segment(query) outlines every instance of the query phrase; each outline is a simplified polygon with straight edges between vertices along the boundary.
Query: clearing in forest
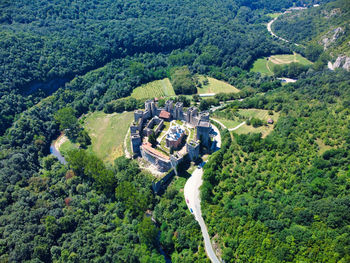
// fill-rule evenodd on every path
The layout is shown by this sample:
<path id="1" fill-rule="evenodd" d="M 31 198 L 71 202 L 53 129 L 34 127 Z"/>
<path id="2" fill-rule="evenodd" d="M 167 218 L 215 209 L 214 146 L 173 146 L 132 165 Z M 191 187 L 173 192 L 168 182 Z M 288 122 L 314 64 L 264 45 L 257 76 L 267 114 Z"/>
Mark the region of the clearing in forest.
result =
<path id="1" fill-rule="evenodd" d="M 198 94 L 217 93 L 236 93 L 240 91 L 240 90 L 231 85 L 230 84 L 220 80 L 213 78 L 200 75 L 198 77 L 199 82 L 203 84 L 201 88 L 197 87 L 197 92 Z"/>
<path id="2" fill-rule="evenodd" d="M 268 114 L 268 110 L 254 109 L 240 109 L 238 113 L 242 116 L 249 118 L 256 118 L 262 120 L 264 123 L 264 125 L 255 128 L 251 125 L 244 124 L 241 127 L 234 131 L 234 132 L 238 134 L 257 133 L 262 133 L 263 138 L 267 136 L 273 129 L 279 117 L 279 113 L 275 112 L 274 111 L 272 116 Z M 267 119 L 272 119 L 274 122 L 274 124 L 267 124 Z"/>
<path id="3" fill-rule="evenodd" d="M 135 98 L 136 99 L 148 99 L 156 97 L 164 97 L 175 96 L 175 93 L 171 83 L 169 79 L 165 77 L 165 79 L 153 81 L 143 85 L 134 89 L 131 95 L 131 97 Z"/>
<path id="4" fill-rule="evenodd" d="M 299 63 L 303 65 L 310 65 L 313 63 L 299 54 L 295 53 L 291 55 L 276 55 L 259 59 L 255 61 L 251 70 L 251 71 L 255 72 L 259 72 L 263 74 L 269 75 L 273 75 L 273 67 L 276 65 L 282 65 L 289 64 L 293 62 Z"/>
<path id="5" fill-rule="evenodd" d="M 237 126 L 242 122 L 244 121 L 240 121 L 238 118 L 232 119 L 223 118 L 217 117 L 213 117 L 214 121 L 216 121 L 216 120 L 222 123 L 227 129 L 231 129 L 236 127 Z"/>
<path id="6" fill-rule="evenodd" d="M 122 156 L 124 154 L 123 145 L 125 136 L 133 119 L 133 112 L 116 113 L 110 114 L 106 114 L 103 112 L 96 112 L 88 114 L 85 118 L 84 123 L 84 127 L 88 133 L 91 138 L 92 145 L 88 147 L 101 159 L 106 162 L 113 162 L 115 158 Z"/>
<path id="7" fill-rule="evenodd" d="M 274 126 L 277 121 L 279 117 L 279 113 L 272 111 L 272 115 L 270 115 L 268 110 L 256 109 L 240 109 L 233 114 L 224 109 L 222 112 L 218 112 L 214 114 L 213 119 L 219 121 L 226 126 L 226 128 L 230 129 L 234 128 L 243 122 L 248 120 L 252 118 L 260 119 L 264 125 L 255 128 L 251 125 L 244 124 L 233 132 L 240 134 L 246 134 L 250 132 L 257 133 L 261 132 L 263 137 L 265 137 L 273 130 Z M 274 124 L 267 124 L 268 119 L 272 119 L 274 122 Z M 225 115 L 229 116 L 231 117 L 225 117 Z"/>
<path id="8" fill-rule="evenodd" d="M 132 91 L 131 97 L 138 99 L 150 99 L 156 97 L 160 98 L 161 97 L 167 97 L 176 96 L 172 85 L 169 79 L 165 77 L 165 79 L 153 81 L 138 87 Z M 208 77 L 199 74 L 198 78 L 199 82 L 203 84 L 201 88 L 197 87 L 197 94 L 218 93 L 235 93 L 240 91 L 233 86 L 223 81 L 218 80 L 214 78 Z"/>
<path id="9" fill-rule="evenodd" d="M 271 14 L 267 14 L 267 16 L 273 19 L 281 15 L 283 13 L 269 13 Z"/>

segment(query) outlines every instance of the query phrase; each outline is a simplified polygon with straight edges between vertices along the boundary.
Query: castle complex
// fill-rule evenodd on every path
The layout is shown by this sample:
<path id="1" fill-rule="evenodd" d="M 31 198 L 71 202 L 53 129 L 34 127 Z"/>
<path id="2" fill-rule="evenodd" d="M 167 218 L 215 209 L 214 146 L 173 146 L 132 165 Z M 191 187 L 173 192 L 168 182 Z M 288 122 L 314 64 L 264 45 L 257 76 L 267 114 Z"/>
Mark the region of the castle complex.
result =
<path id="1" fill-rule="evenodd" d="M 136 110 L 134 113 L 134 121 L 130 127 L 131 137 L 131 146 L 134 158 L 140 156 L 155 166 L 159 171 L 164 172 L 176 167 L 182 160 L 184 155 L 184 151 L 177 152 L 169 156 L 153 147 L 145 137 L 149 137 L 152 133 L 157 137 L 164 126 L 164 121 L 180 120 L 186 123 L 186 125 L 196 130 L 196 137 L 185 144 L 184 150 L 192 161 L 196 160 L 199 156 L 200 143 L 206 147 L 209 148 L 211 142 L 210 137 L 211 127 L 208 112 L 199 112 L 196 107 L 191 107 L 184 111 L 182 102 L 175 103 L 171 100 L 166 101 L 164 107 L 158 107 L 157 103 L 153 100 L 147 100 L 145 103 L 145 110 Z M 184 128 L 179 125 L 175 125 L 170 127 L 166 135 L 166 146 L 170 149 L 177 150 L 181 147 L 185 133 Z"/>

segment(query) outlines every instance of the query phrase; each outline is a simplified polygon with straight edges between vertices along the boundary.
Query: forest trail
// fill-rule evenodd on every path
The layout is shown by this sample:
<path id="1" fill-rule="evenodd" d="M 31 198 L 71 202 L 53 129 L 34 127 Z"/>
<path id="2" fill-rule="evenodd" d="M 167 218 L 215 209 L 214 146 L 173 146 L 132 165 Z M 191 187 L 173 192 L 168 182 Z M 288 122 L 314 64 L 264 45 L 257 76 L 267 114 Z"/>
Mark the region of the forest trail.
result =
<path id="1" fill-rule="evenodd" d="M 128 150 L 127 143 L 127 137 L 128 137 L 130 133 L 130 129 L 128 129 L 128 131 L 125 136 L 124 141 L 124 149 L 125 157 L 127 158 L 131 158 L 131 155 Z"/>
<path id="2" fill-rule="evenodd" d="M 233 128 L 229 129 L 229 131 L 233 131 L 236 130 L 245 124 L 247 123 L 245 121 L 241 123 L 240 124 Z"/>
<path id="3" fill-rule="evenodd" d="M 269 63 L 269 58 L 266 62 L 266 67 L 269 71 L 272 75 L 273 73 L 271 69 L 270 69 L 269 65 L 268 61 Z"/>

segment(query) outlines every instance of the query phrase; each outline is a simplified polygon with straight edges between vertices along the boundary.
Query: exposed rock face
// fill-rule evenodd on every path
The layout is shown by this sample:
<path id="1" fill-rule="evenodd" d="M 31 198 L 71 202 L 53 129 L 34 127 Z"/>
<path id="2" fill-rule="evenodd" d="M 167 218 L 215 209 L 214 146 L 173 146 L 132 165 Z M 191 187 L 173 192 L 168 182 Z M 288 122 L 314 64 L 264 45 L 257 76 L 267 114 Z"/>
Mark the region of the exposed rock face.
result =
<path id="1" fill-rule="evenodd" d="M 328 64 L 328 68 L 332 70 L 336 69 L 334 68 L 339 68 L 341 67 L 347 70 L 348 71 L 350 71 L 350 57 L 344 56 L 339 56 L 333 64 L 330 61 Z"/>
<path id="2" fill-rule="evenodd" d="M 333 43 L 342 35 L 344 34 L 344 29 L 340 27 L 337 28 L 332 30 L 328 32 L 327 33 L 321 40 L 322 46 L 323 44 L 324 50 L 325 50 Z"/>

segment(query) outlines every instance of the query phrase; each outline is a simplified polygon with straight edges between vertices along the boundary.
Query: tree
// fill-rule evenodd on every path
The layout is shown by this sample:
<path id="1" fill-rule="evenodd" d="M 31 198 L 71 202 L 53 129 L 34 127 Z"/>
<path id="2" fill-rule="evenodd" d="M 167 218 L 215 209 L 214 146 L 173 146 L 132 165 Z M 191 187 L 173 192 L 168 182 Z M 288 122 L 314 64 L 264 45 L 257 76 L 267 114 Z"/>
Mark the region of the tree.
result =
<path id="1" fill-rule="evenodd" d="M 153 130 L 152 133 L 149 135 L 148 140 L 152 145 L 153 147 L 157 145 L 157 138 Z"/>
<path id="2" fill-rule="evenodd" d="M 197 91 L 196 87 L 195 82 L 187 66 L 183 66 L 185 67 L 178 68 L 173 71 L 171 75 L 171 80 L 174 90 L 176 94 L 186 94 L 190 95 L 191 94 L 195 94 Z"/>
<path id="3" fill-rule="evenodd" d="M 125 182 L 121 182 L 119 186 L 115 189 L 115 196 L 117 200 L 121 201 L 125 204 L 125 208 L 130 211 L 131 211 L 133 215 L 138 215 L 144 213 L 147 207 L 147 203 L 146 196 L 142 196 L 142 193 L 139 192 L 131 182 L 123 181 Z"/>
<path id="4" fill-rule="evenodd" d="M 87 132 L 85 130 L 81 130 L 78 135 L 77 142 L 81 145 L 79 146 L 83 148 L 86 149 L 87 146 L 91 144 L 91 139 Z"/>
<path id="5" fill-rule="evenodd" d="M 201 111 L 208 110 L 210 105 L 209 105 L 208 101 L 204 99 L 204 100 L 201 101 L 200 104 L 199 108 Z"/>
<path id="6" fill-rule="evenodd" d="M 157 238 L 158 232 L 159 231 L 152 221 L 151 218 L 151 217 L 144 216 L 143 219 L 139 225 L 138 230 L 140 238 L 141 243 L 144 243 L 149 246 L 153 246 L 155 243 Z"/>
<path id="7" fill-rule="evenodd" d="M 75 112 L 73 108 L 69 107 L 68 107 L 60 109 L 56 112 L 54 116 L 55 120 L 59 123 L 60 127 L 60 130 L 65 130 L 66 135 L 71 138 L 76 136 L 79 128 L 78 120 L 76 116 L 75 117 Z"/>

